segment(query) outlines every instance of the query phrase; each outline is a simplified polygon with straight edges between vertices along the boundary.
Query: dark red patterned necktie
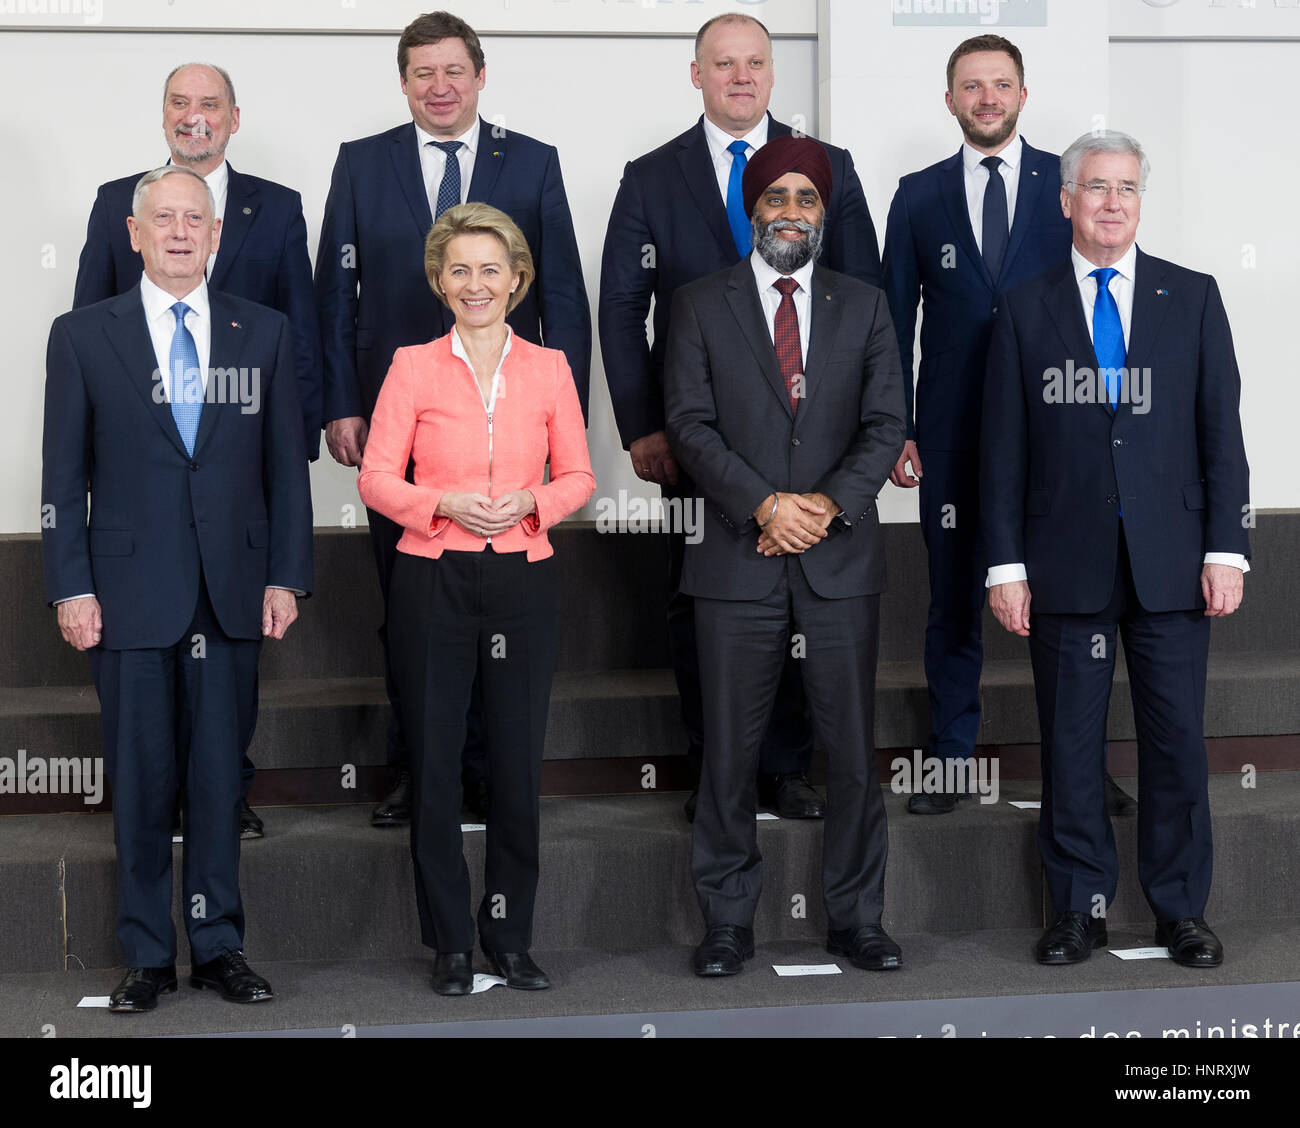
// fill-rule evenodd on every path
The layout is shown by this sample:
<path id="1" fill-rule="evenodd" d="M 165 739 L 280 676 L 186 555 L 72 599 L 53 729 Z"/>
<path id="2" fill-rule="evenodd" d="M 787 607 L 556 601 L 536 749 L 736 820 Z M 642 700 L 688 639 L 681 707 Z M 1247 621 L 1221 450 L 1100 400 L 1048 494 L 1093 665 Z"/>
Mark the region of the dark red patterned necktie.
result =
<path id="1" fill-rule="evenodd" d="M 793 295 L 799 284 L 793 278 L 783 277 L 772 284 L 783 295 L 774 319 L 774 344 L 780 371 L 785 383 L 789 397 L 792 415 L 797 413 L 798 403 L 803 394 L 802 383 L 803 366 L 800 333 Z"/>

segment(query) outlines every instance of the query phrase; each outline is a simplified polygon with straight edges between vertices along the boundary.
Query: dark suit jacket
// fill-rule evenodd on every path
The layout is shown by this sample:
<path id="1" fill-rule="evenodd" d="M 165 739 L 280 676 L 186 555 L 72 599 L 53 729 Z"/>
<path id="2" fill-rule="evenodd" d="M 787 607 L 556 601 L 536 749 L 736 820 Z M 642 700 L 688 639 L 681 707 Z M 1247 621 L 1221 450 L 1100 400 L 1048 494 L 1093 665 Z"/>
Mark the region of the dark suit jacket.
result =
<path id="1" fill-rule="evenodd" d="M 603 364 L 623 445 L 665 428 L 663 373 L 673 295 L 678 287 L 739 262 L 701 118 L 694 127 L 659 148 L 627 164 L 610 216 L 602 259 L 599 324 Z M 876 234 L 860 182 L 848 151 L 826 144 L 834 182 L 825 219 L 825 240 L 819 264 L 874 286 L 880 284 L 880 262 Z M 769 118 L 768 139 L 791 133 L 791 127 Z M 648 343 L 645 324 L 654 297 L 653 346 Z"/>
<path id="2" fill-rule="evenodd" d="M 298 395 L 305 429 L 305 448 L 309 459 L 318 457 L 321 425 L 321 347 L 301 200 L 298 192 L 268 180 L 240 173 L 229 166 L 227 197 L 218 253 L 209 287 L 276 309 L 288 317 L 292 330 Z M 74 292 L 73 308 L 81 308 L 128 291 L 139 283 L 143 267 L 141 257 L 131 249 L 125 218 L 131 214 L 133 190 L 144 172 L 101 185 L 91 213 Z"/>
<path id="3" fill-rule="evenodd" d="M 383 133 L 341 145 L 325 210 L 315 278 L 325 352 L 325 421 L 360 415 L 368 419 L 396 349 L 428 342 L 449 332 L 455 319 L 431 290 L 424 271 L 424 243 L 433 222 L 412 122 Z M 556 149 L 522 134 L 504 131 L 480 120 L 480 136 L 468 197 L 504 210 L 520 228 L 532 253 L 536 278 L 522 302 L 508 315 L 509 324 L 526 340 L 564 351 L 586 416 L 591 344 L 590 314 L 574 232 Z"/>
<path id="4" fill-rule="evenodd" d="M 1000 293 L 1020 286 L 1069 256 L 1073 229 L 1061 212 L 1059 158 L 1023 144 L 1012 229 L 998 279 L 992 278 L 976 245 L 966 201 L 962 153 L 901 178 L 887 220 L 883 273 L 905 378 L 908 436 L 935 450 L 974 451 L 978 448 L 980 403 L 988 345 Z M 914 338 L 918 300 L 924 299 L 921 358 L 913 411 Z"/>
<path id="5" fill-rule="evenodd" d="M 833 522 L 828 538 L 798 557 L 809 585 L 824 599 L 880 593 L 885 587 L 885 559 L 875 500 L 902 449 L 904 435 L 901 378 L 895 339 L 884 296 L 878 289 L 818 266 L 811 287 L 812 321 L 805 373 L 805 396 L 794 416 L 761 306 L 749 259 L 679 289 L 674 299 L 665 371 L 668 438 L 675 453 L 704 496 L 702 538 L 686 547 L 681 586 L 683 594 L 728 600 L 753 600 L 768 595 L 779 579 L 786 560 L 757 554 L 758 527 L 751 513 L 771 492 L 824 492 L 842 507 L 845 520 Z"/>
<path id="6" fill-rule="evenodd" d="M 1249 477 L 1239 418 L 1240 381 L 1226 313 L 1214 279 L 1138 252 L 1127 367 L 1147 370 L 1145 412 L 1129 404 L 1047 402 L 1045 373 L 1067 366 L 1097 368 L 1072 265 L 1069 260 L 1002 299 L 988 360 L 981 449 L 981 521 L 989 564 L 1025 563 L 1034 612 L 1095 614 L 1108 603 L 1113 589 L 1121 508 L 1136 592 L 1143 607 L 1151 612 L 1204 608 L 1199 578 L 1204 552 L 1250 553 L 1246 525 Z"/>
<path id="7" fill-rule="evenodd" d="M 50 602 L 94 592 L 102 607 L 105 649 L 157 648 L 176 644 L 191 621 L 199 594 L 200 567 L 221 628 L 234 639 L 261 639 L 263 592 L 268 584 L 311 592 L 312 508 L 294 374 L 292 331 L 283 315 L 234 296 L 209 290 L 212 330 L 210 366 L 256 370 L 259 410 L 247 413 L 239 401 L 204 403 L 192 459 L 186 452 L 165 397 L 156 394 L 156 361 L 137 284 L 126 293 L 55 319 L 49 336 L 44 414 L 42 504 L 51 515 L 42 532 L 46 594 Z M 87 526 L 87 482 L 91 517 Z"/>

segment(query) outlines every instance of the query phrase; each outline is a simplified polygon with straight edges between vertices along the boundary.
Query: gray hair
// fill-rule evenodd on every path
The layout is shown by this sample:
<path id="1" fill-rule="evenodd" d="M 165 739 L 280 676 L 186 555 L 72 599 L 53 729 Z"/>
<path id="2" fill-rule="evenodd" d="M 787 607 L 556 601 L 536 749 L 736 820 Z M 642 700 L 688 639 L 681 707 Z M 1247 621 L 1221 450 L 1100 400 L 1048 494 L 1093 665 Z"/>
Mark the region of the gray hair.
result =
<path id="1" fill-rule="evenodd" d="M 1078 171 L 1084 157 L 1096 153 L 1120 153 L 1135 156 L 1139 163 L 1139 187 L 1145 187 L 1150 168 L 1149 160 L 1138 141 L 1130 135 L 1114 130 L 1103 130 L 1083 134 L 1062 153 L 1060 164 L 1061 178 L 1063 184 L 1076 182 Z"/>
<path id="2" fill-rule="evenodd" d="M 202 176 L 187 166 L 175 164 L 168 164 L 154 169 L 144 174 L 135 186 L 132 199 L 132 214 L 138 219 L 142 218 L 141 213 L 145 192 L 150 185 L 169 175 L 188 175 L 199 181 L 203 186 L 207 197 L 210 217 L 215 218 L 215 200 L 210 187 Z"/>
<path id="3" fill-rule="evenodd" d="M 164 101 L 166 99 L 171 79 L 181 70 L 190 67 L 201 66 L 216 72 L 222 79 L 226 89 L 227 96 L 232 107 L 237 106 L 233 83 L 227 71 L 221 67 L 211 63 L 191 62 L 176 66 L 167 76 L 164 86 Z"/>

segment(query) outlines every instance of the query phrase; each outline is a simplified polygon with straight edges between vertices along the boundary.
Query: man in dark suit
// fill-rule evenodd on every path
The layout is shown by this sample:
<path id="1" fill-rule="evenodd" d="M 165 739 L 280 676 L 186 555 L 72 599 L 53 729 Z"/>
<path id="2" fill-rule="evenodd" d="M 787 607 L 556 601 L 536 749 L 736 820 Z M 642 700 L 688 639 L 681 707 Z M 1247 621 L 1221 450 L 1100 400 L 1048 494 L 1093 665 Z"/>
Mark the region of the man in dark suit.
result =
<path id="1" fill-rule="evenodd" d="M 399 75 L 414 121 L 386 132 L 342 145 L 335 165 L 317 257 L 316 286 L 325 351 L 324 419 L 330 453 L 344 466 L 360 466 L 370 416 L 396 348 L 426 342 L 449 333 L 454 319 L 429 288 L 424 269 L 424 240 L 437 217 L 448 208 L 471 200 L 489 203 L 510 215 L 526 237 L 537 272 L 534 284 L 507 321 L 526 340 L 565 352 L 586 415 L 591 343 L 590 315 L 574 230 L 555 148 L 478 118 L 478 96 L 487 81 L 484 54 L 474 29 L 448 12 L 422 14 L 403 31 L 398 48 Z M 387 755 L 396 787 L 374 810 L 372 824 L 401 827 L 409 822 L 410 764 L 400 725 L 397 692 L 387 657 L 386 627 L 380 626 L 391 710 Z M 486 812 L 479 695 L 476 680 L 466 751 L 466 803 L 481 818 Z M 401 528 L 377 511 L 366 510 L 385 606 Z"/>
<path id="2" fill-rule="evenodd" d="M 229 75 L 220 67 L 192 64 L 175 68 L 164 83 L 163 130 L 173 162 L 192 169 L 205 179 L 214 195 L 217 219 L 222 221 L 220 250 L 208 264 L 208 284 L 214 288 L 278 310 L 290 318 L 305 447 L 309 459 L 318 458 L 321 422 L 321 349 L 300 194 L 276 183 L 236 171 L 224 157 L 230 136 L 239 129 L 240 112 Z M 75 286 L 73 305 L 77 309 L 129 291 L 138 284 L 143 266 L 126 227 L 140 173 L 101 185 L 91 213 Z M 246 838 L 261 838 L 264 823 L 247 802 L 255 772 L 245 746 L 241 787 L 241 835 Z"/>
<path id="3" fill-rule="evenodd" d="M 128 973 L 110 997 L 110 1009 L 126 1013 L 153 1009 L 158 994 L 176 990 L 176 941 L 171 919 L 171 814 L 180 768 L 186 774 L 183 897 L 194 987 L 212 987 L 234 1002 L 259 1002 L 273 997 L 269 984 L 249 968 L 243 956 L 244 917 L 238 882 L 241 743 L 255 725 L 257 668 L 262 636 L 280 638 L 296 617 L 295 595 L 311 591 L 311 503 L 295 376 L 292 331 L 283 314 L 209 288 L 203 276 L 220 234 L 211 194 L 200 175 L 178 163 L 146 173 L 137 189 L 129 237 L 144 261 L 144 275 L 129 292 L 57 318 L 50 332 L 44 419 L 42 502 L 45 587 L 65 640 L 89 654 L 101 706 L 104 751 L 113 797 L 119 895 L 117 930 Z"/>
<path id="4" fill-rule="evenodd" d="M 750 218 L 742 206 L 741 180 L 747 160 L 771 138 L 791 135 L 791 127 L 772 119 L 767 110 L 774 79 L 770 38 L 764 25 L 749 15 L 731 13 L 707 21 L 697 34 L 690 76 L 703 95 L 704 115 L 691 129 L 648 154 L 628 163 L 611 213 L 603 252 L 599 318 L 603 362 L 621 438 L 640 479 L 660 485 L 665 498 L 691 498 L 698 492 L 681 469 L 665 433 L 663 372 L 673 296 L 678 287 L 744 260 L 750 252 Z M 760 800 L 785 817 L 822 817 L 823 803 L 807 780 L 811 744 L 798 665 L 791 661 L 785 670 L 771 728 L 760 758 Z M 878 286 L 880 267 L 876 234 L 851 157 L 845 150 L 825 145 L 837 189 L 825 212 L 824 266 Z M 685 539 L 681 529 L 669 532 L 668 621 L 683 721 L 690 740 L 687 752 L 698 767 L 703 734 L 693 601 L 679 589 Z M 646 319 L 654 300 L 653 346 L 647 340 Z M 696 796 L 687 801 L 687 818 L 693 817 Z"/>
<path id="5" fill-rule="evenodd" d="M 1030 280 L 1068 256 L 1071 227 L 1058 208 L 1059 159 L 1024 143 L 1016 127 L 1027 98 L 1022 55 L 1014 44 L 998 35 L 983 35 L 961 42 L 948 59 L 946 104 L 963 131 L 964 143 L 956 155 L 901 179 L 888 216 L 884 258 L 884 281 L 898 338 L 907 406 L 907 442 L 890 479 L 901 488 L 920 487 L 920 520 L 929 560 L 930 603 L 923 654 L 930 701 L 929 756 L 958 762 L 973 756 L 978 734 L 984 570 L 979 547 L 978 463 L 980 400 L 988 343 L 1000 293 Z M 908 810 L 919 815 L 952 812 L 963 792 L 913 793 Z M 913 410 L 913 348 L 918 301 L 924 301 L 920 371 Z M 1115 813 L 1129 813 L 1137 807 L 1108 777 L 1108 793 Z"/>
<path id="6" fill-rule="evenodd" d="M 1135 139 L 1114 131 L 1081 137 L 1061 157 L 1061 204 L 1074 232 L 1070 259 L 1002 298 L 989 354 L 983 406 L 981 497 L 991 607 L 1003 627 L 1029 639 L 1041 731 L 1043 790 L 1038 840 L 1056 917 L 1035 948 L 1041 964 L 1076 964 L 1107 943 L 1105 913 L 1116 891 L 1118 866 L 1105 798 L 1102 750 L 1118 637 L 1123 637 L 1137 731 L 1141 808 L 1138 815 L 1139 876 L 1156 921 L 1156 941 L 1181 965 L 1211 968 L 1222 961 L 1222 946 L 1203 918 L 1211 881 L 1212 854 L 1207 761 L 1202 731 L 1211 617 L 1230 615 L 1240 603 L 1248 563 L 1249 477 L 1239 417 L 1240 381 L 1226 314 L 1214 279 L 1144 254 L 1134 242 L 1149 163 Z"/>
<path id="7" fill-rule="evenodd" d="M 787 654 L 801 661 L 813 728 L 830 761 L 823 864 L 829 951 L 865 969 L 901 967 L 901 952 L 880 927 L 888 831 L 876 770 L 872 721 L 881 592 L 885 584 L 885 558 L 875 501 L 903 445 L 903 401 L 896 343 L 884 296 L 878 289 L 815 265 L 834 188 L 826 149 L 810 138 L 773 139 L 750 160 L 743 179 L 744 207 L 752 217 L 754 253 L 734 266 L 680 288 L 675 297 L 664 375 L 669 442 L 704 497 L 702 538 L 687 547 L 681 589 L 695 599 L 704 718 L 704 765 L 693 841 L 692 871 L 707 929 L 693 962 L 699 976 L 735 975 L 754 951 L 752 924 L 762 882 L 755 819 L 754 771 Z"/>

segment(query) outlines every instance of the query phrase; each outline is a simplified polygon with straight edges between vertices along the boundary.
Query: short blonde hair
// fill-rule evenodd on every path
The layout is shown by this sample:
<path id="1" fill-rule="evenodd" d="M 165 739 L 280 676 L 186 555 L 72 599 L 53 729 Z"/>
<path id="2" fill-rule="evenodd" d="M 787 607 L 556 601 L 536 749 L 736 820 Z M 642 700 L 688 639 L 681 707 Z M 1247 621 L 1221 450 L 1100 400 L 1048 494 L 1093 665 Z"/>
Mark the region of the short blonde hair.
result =
<path id="1" fill-rule="evenodd" d="M 505 248 L 510 274 L 519 274 L 519 283 L 507 302 L 507 312 L 514 310 L 522 300 L 535 276 L 533 260 L 525 237 L 513 220 L 505 213 L 485 203 L 471 202 L 448 209 L 433 226 L 426 239 L 424 263 L 426 276 L 435 295 L 446 304 L 446 298 L 439 279 L 445 265 L 450 242 L 459 236 L 484 234 L 494 236 Z"/>

